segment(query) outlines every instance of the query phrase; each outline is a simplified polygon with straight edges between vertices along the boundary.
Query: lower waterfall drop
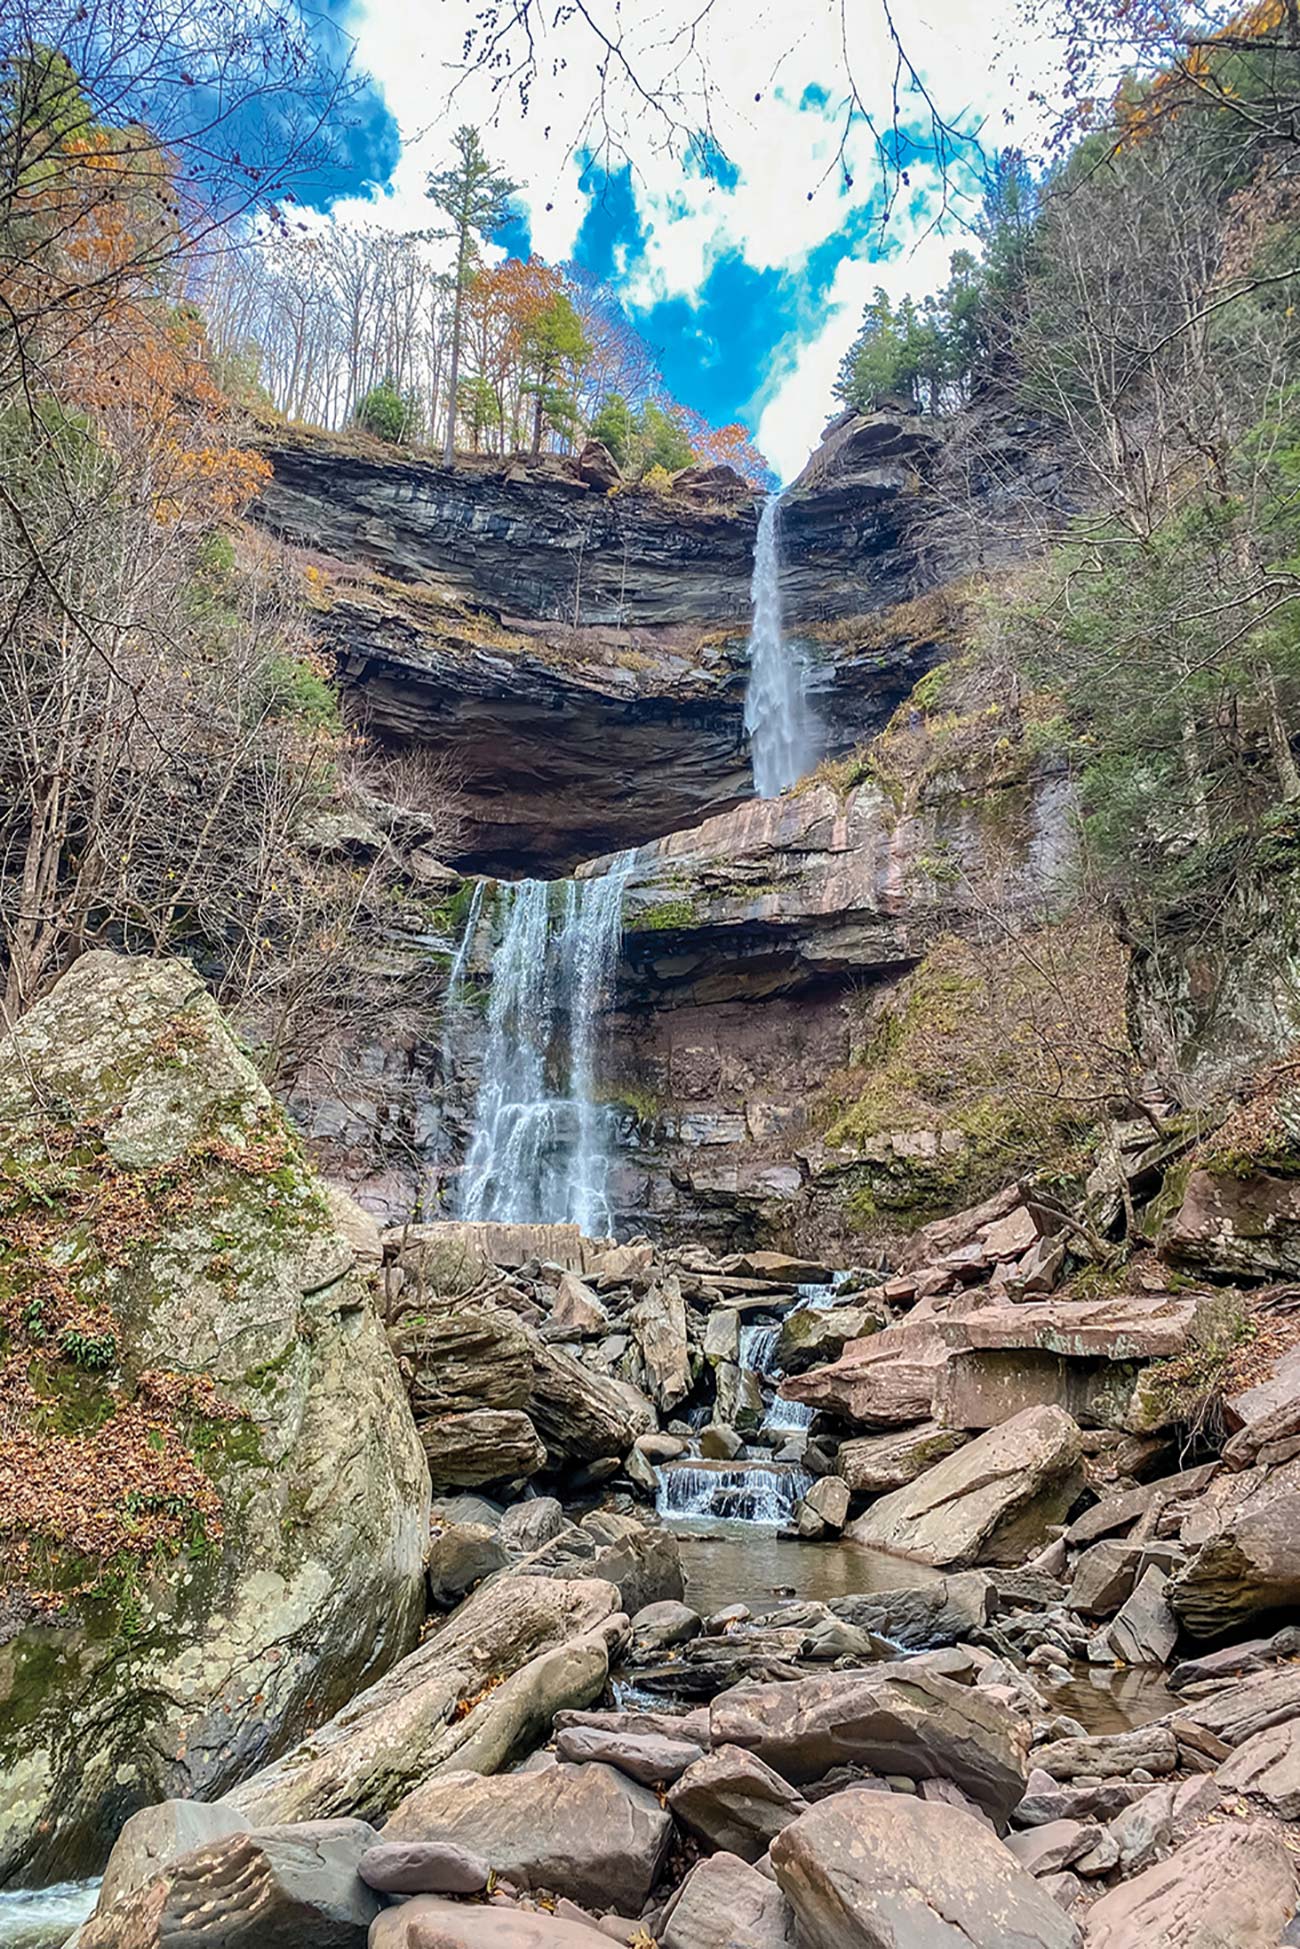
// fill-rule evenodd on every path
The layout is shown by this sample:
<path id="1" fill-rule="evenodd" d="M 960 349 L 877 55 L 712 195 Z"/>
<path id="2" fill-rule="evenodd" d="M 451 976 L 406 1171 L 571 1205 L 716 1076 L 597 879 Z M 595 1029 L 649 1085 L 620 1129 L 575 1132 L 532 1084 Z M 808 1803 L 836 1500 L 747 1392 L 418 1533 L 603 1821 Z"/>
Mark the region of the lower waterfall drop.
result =
<path id="1" fill-rule="evenodd" d="M 763 799 L 776 797 L 812 769 L 821 755 L 822 733 L 807 697 L 805 662 L 797 646 L 788 641 L 784 633 L 780 587 L 780 495 L 772 494 L 764 502 L 757 531 L 751 586 L 752 618 L 749 645 L 750 673 L 743 720 L 750 739 L 755 794 Z"/>
<path id="2" fill-rule="evenodd" d="M 635 853 L 628 850 L 599 878 L 552 883 L 527 879 L 504 888 L 504 924 L 493 962 L 486 1048 L 457 1209 L 461 1217 L 516 1223 L 573 1222 L 591 1236 L 612 1229 L 609 1189 L 613 1113 L 594 1100 L 595 1068 L 601 1020 L 612 999 L 622 927 L 622 898 Z"/>

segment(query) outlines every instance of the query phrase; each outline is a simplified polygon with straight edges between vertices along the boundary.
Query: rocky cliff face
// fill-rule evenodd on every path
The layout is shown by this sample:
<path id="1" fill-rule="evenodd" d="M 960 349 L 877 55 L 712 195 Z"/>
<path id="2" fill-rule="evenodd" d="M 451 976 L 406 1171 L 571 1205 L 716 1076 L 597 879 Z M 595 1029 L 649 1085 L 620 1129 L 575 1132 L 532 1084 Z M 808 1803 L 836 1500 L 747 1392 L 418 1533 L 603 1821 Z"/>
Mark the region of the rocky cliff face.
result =
<path id="1" fill-rule="evenodd" d="M 374 736 L 445 756 L 459 781 L 467 818 L 459 865 L 481 872 L 558 874 L 593 856 L 668 833 L 736 803 L 751 790 L 743 734 L 744 660 L 757 503 L 742 482 L 709 498 L 684 487 L 667 495 L 590 486 L 567 461 L 458 463 L 454 469 L 360 441 L 293 435 L 267 447 L 274 473 L 260 507 L 265 525 L 311 558 L 323 634 L 338 654 L 356 714 Z M 810 660 L 813 696 L 833 756 L 870 738 L 928 667 L 951 650 L 959 632 L 954 606 L 933 593 L 982 563 L 997 546 L 998 467 L 986 457 L 976 471 L 954 433 L 942 440 L 920 422 L 882 415 L 854 422 L 783 503 L 783 579 L 788 629 Z M 1025 473 L 1023 430 L 1004 430 L 1000 461 Z"/>

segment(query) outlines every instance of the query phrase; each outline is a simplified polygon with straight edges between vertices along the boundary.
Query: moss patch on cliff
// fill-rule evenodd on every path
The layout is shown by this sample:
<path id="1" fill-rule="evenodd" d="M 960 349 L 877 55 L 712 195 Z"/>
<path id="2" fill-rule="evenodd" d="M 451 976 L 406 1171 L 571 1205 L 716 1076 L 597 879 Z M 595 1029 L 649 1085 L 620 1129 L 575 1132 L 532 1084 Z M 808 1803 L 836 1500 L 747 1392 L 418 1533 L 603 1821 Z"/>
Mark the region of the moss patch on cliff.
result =
<path id="1" fill-rule="evenodd" d="M 1130 1062 L 1124 1016 L 1126 954 L 1103 925 L 1075 918 L 986 945 L 944 935 L 880 1005 L 869 1007 L 859 1027 L 860 1046 L 851 1065 L 830 1082 L 821 1110 L 827 1143 L 862 1155 L 850 1201 L 863 1223 L 886 1212 L 911 1218 L 959 1207 L 1013 1174 L 1044 1170 L 1068 1177 L 1080 1163 L 1079 1147 L 1109 1092 L 1121 1086 Z"/>
<path id="2" fill-rule="evenodd" d="M 867 754 L 871 770 L 900 810 L 909 810 L 936 797 L 997 791 L 1026 784 L 1034 771 L 1048 761 L 1060 760 L 1069 742 L 1056 698 L 1022 688 L 1011 672 L 993 662 L 984 652 L 970 651 L 927 672 L 896 711 Z"/>

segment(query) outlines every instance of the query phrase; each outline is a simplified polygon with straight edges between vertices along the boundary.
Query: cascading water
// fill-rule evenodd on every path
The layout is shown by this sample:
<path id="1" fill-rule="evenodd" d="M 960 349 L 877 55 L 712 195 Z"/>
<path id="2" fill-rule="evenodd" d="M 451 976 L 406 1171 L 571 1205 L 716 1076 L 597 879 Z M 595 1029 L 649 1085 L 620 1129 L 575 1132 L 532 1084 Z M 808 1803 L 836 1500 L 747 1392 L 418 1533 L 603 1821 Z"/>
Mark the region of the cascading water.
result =
<path id="1" fill-rule="evenodd" d="M 622 925 L 622 897 L 635 855 L 629 850 L 600 879 L 554 883 L 526 879 L 504 889 L 504 921 L 493 963 L 486 1048 L 458 1204 L 461 1217 L 509 1222 L 573 1222 L 592 1235 L 611 1229 L 609 1188 L 614 1114 L 594 1099 L 595 1063 L 602 1018 L 612 999 Z"/>
<path id="2" fill-rule="evenodd" d="M 745 706 L 745 727 L 750 739 L 755 794 L 761 798 L 774 798 L 813 768 L 821 754 L 821 730 L 808 702 L 804 658 L 784 634 L 780 588 L 780 496 L 773 494 L 764 502 L 758 526 L 751 583 L 752 618 L 749 645 L 750 674 Z"/>
<path id="3" fill-rule="evenodd" d="M 766 1525 L 785 1525 L 792 1521 L 800 1501 L 812 1486 L 812 1475 L 792 1465 L 739 1462 L 728 1464 L 682 1461 L 666 1464 L 658 1470 L 657 1512 L 662 1516 L 683 1519 L 711 1519 L 717 1521 L 743 1521 Z"/>

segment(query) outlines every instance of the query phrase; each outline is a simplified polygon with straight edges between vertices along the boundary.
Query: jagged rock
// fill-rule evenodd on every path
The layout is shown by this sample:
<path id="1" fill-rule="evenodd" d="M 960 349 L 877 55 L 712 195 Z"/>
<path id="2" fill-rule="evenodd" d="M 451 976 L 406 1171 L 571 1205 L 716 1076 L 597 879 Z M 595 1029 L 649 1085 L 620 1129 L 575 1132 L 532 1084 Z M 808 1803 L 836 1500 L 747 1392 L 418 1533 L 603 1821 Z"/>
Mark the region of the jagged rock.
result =
<path id="1" fill-rule="evenodd" d="M 533 1554 L 512 1564 L 513 1575 L 547 1578 L 602 1578 L 617 1588 L 622 1609 L 632 1615 L 649 1605 L 682 1600 L 683 1582 L 677 1539 L 667 1528 L 605 1510 L 590 1512 L 579 1524 L 571 1524 Z"/>
<path id="2" fill-rule="evenodd" d="M 776 1365 L 784 1375 L 798 1374 L 822 1363 L 836 1360 L 850 1342 L 867 1336 L 884 1326 L 880 1315 L 864 1307 L 843 1306 L 834 1308 L 800 1307 L 789 1312 L 782 1323 L 775 1350 Z"/>
<path id="3" fill-rule="evenodd" d="M 666 1907 L 657 1931 L 662 1949 L 731 1949 L 740 1942 L 747 1949 L 794 1949 L 794 1917 L 786 1898 L 768 1877 L 756 1871 L 734 1853 L 720 1852 L 696 1864 Z"/>
<path id="4" fill-rule="evenodd" d="M 639 1784 L 649 1787 L 668 1787 L 703 1757 L 702 1747 L 687 1741 L 671 1739 L 655 1733 L 640 1734 L 609 1732 L 590 1727 L 569 1726 L 560 1730 L 556 1738 L 556 1750 L 560 1759 L 577 1764 L 599 1763 L 611 1766 Z"/>
<path id="5" fill-rule="evenodd" d="M 706 1748 L 709 1740 L 708 1709 L 701 1707 L 685 1712 L 563 1710 L 556 1715 L 555 1728 L 560 1731 L 572 1726 L 639 1736 L 651 1734 L 673 1740 L 686 1740 Z"/>
<path id="6" fill-rule="evenodd" d="M 550 1316 L 553 1326 L 563 1327 L 582 1337 L 596 1337 L 606 1332 L 609 1326 L 609 1315 L 595 1293 L 573 1273 L 564 1273 L 557 1286 Z"/>
<path id="7" fill-rule="evenodd" d="M 494 1280 L 497 1268 L 517 1269 L 535 1260 L 585 1275 L 590 1263 L 604 1263 L 598 1242 L 586 1240 L 575 1224 L 538 1224 L 469 1220 L 440 1220 L 391 1228 L 383 1237 L 386 1255 L 398 1260 L 412 1275 L 422 1299 L 429 1295 L 468 1295 L 477 1285 Z"/>
<path id="8" fill-rule="evenodd" d="M 832 1269 L 822 1262 L 797 1257 L 775 1250 L 750 1250 L 722 1262 L 722 1271 L 792 1285 L 827 1285 L 832 1277 Z"/>
<path id="9" fill-rule="evenodd" d="M 865 1592 L 849 1597 L 831 1599 L 830 1609 L 838 1616 L 893 1643 L 917 1650 L 958 1643 L 984 1630 L 993 1608 L 994 1588 L 989 1578 L 981 1571 L 967 1571 L 889 1590 Z"/>
<path id="10" fill-rule="evenodd" d="M 949 1805 L 867 1792 L 848 1792 L 819 1803 L 776 1838 L 771 1861 L 779 1884 L 794 1910 L 799 1937 L 826 1949 L 928 1949 L 950 1941 L 977 1949 L 1078 1949 L 1079 1930 L 1045 1890 L 1026 1874 L 987 1826 L 969 1813 Z"/>
<path id="11" fill-rule="evenodd" d="M 1300 1818 L 1300 1718 L 1265 1728 L 1244 1742 L 1216 1771 L 1216 1781 L 1226 1792 L 1244 1794 L 1263 1800 L 1279 1819 L 1293 1822 Z"/>
<path id="12" fill-rule="evenodd" d="M 1197 1311 L 1197 1300 L 1159 1292 L 1143 1292 L 1087 1301 L 1055 1300 L 1028 1305 L 986 1306 L 958 1320 L 938 1321 L 939 1336 L 955 1351 L 1043 1351 L 1070 1361 L 1099 1360 L 1123 1364 L 1172 1356 L 1184 1352 Z"/>
<path id="13" fill-rule="evenodd" d="M 1154 1517 L 1168 1506 L 1187 1503 L 1211 1484 L 1218 1472 L 1218 1464 L 1211 1461 L 1175 1475 L 1135 1485 L 1105 1497 L 1071 1522 L 1066 1532 L 1066 1542 L 1071 1546 L 1087 1544 L 1145 1519 Z"/>
<path id="14" fill-rule="evenodd" d="M 1147 1866 L 1159 1853 L 1167 1852 L 1201 1814 L 1214 1811 L 1222 1797 L 1215 1781 L 1204 1775 L 1178 1783 L 1173 1781 L 1146 1789 L 1141 1797 L 1115 1815 L 1109 1823 L 1109 1834 L 1117 1849 L 1122 1873 L 1132 1874 Z"/>
<path id="15" fill-rule="evenodd" d="M 622 473 L 612 453 L 601 441 L 589 439 L 578 454 L 575 465 L 578 477 L 588 485 L 608 492 L 618 487 L 622 480 Z"/>
<path id="16" fill-rule="evenodd" d="M 418 1424 L 427 1419 L 484 1409 L 500 1410 L 525 1409 L 533 1386 L 533 1358 L 527 1330 L 515 1316 L 499 1306 L 431 1296 L 414 1311 L 405 1313 L 392 1335 L 393 1347 L 409 1373 L 412 1405 Z"/>
<path id="17" fill-rule="evenodd" d="M 729 1427 L 743 1435 L 756 1435 L 761 1428 L 767 1409 L 757 1375 L 751 1370 L 730 1362 L 718 1363 L 715 1379 L 715 1424 Z"/>
<path id="18" fill-rule="evenodd" d="M 491 1874 L 489 1862 L 453 1842 L 435 1840 L 427 1841 L 382 1841 L 366 1850 L 358 1864 L 362 1881 L 379 1893 L 404 1896 L 423 1894 L 474 1895 L 487 1889 Z"/>
<path id="19" fill-rule="evenodd" d="M 508 1552 L 498 1529 L 470 1523 L 450 1525 L 434 1535 L 429 1548 L 427 1575 L 430 1600 L 436 1610 L 451 1610 L 476 1584 L 505 1566 L 508 1560 Z"/>
<path id="20" fill-rule="evenodd" d="M 1100 1823 L 1063 1819 L 1031 1827 L 1007 1837 L 1006 1845 L 1020 1866 L 1036 1878 L 1053 1874 L 1078 1861 L 1101 1841 L 1103 1830 Z"/>
<path id="21" fill-rule="evenodd" d="M 185 1854 L 235 1833 L 248 1832 L 247 1822 L 222 1800 L 211 1804 L 184 1800 L 167 1800 L 136 1812 L 125 1824 L 114 1842 L 96 1900 L 96 1913 L 102 1913 L 129 1892 L 140 1887 Z"/>
<path id="22" fill-rule="evenodd" d="M 1236 1684 L 1227 1686 L 1207 1697 L 1181 1707 L 1179 1717 L 1222 1740 L 1228 1747 L 1236 1747 L 1266 1728 L 1300 1716 L 1300 1665 L 1287 1663 L 1249 1675 Z"/>
<path id="23" fill-rule="evenodd" d="M 1034 1748 L 1033 1763 L 1058 1781 L 1111 1776 L 1126 1777 L 1140 1770 L 1154 1777 L 1172 1772 L 1178 1764 L 1178 1750 L 1173 1732 L 1158 1723 L 1120 1733 L 1059 1739 Z"/>
<path id="24" fill-rule="evenodd" d="M 734 1428 L 718 1423 L 711 1423 L 702 1429 L 699 1438 L 699 1451 L 702 1458 L 727 1462 L 737 1456 L 745 1444 Z"/>
<path id="25" fill-rule="evenodd" d="M 741 1321 L 739 1312 L 731 1308 L 719 1308 L 710 1314 L 706 1322 L 703 1349 L 706 1359 L 715 1365 L 722 1363 L 737 1364 L 739 1359 Z"/>
<path id="26" fill-rule="evenodd" d="M 1067 1358 L 1052 1353 L 1011 1349 L 1003 1351 L 951 1351 L 936 1377 L 933 1401 L 935 1414 L 942 1422 L 974 1432 L 996 1427 L 1033 1407 L 1058 1406 L 1083 1425 L 1118 1429 L 1153 1426 L 1152 1411 L 1140 1388 L 1143 1370 L 1137 1362 Z"/>
<path id="27" fill-rule="evenodd" d="M 672 490 L 674 494 L 684 494 L 709 499 L 719 498 L 751 501 L 754 493 L 753 485 L 733 468 L 723 463 L 693 464 L 678 471 L 672 478 Z"/>
<path id="28" fill-rule="evenodd" d="M 1086 1617 L 1101 1618 L 1111 1616 L 1127 1598 L 1133 1589 L 1144 1552 L 1141 1544 L 1105 1539 L 1084 1550 L 1077 1562 L 1067 1601 L 1071 1609 Z"/>
<path id="29" fill-rule="evenodd" d="M 1121 1663 L 1133 1666 L 1163 1666 L 1171 1653 L 1177 1638 L 1178 1626 L 1166 1598 L 1169 1579 L 1154 1563 L 1147 1569 L 1113 1621 L 1101 1635 L 1112 1656 Z"/>
<path id="30" fill-rule="evenodd" d="M 1300 1272 L 1300 1185 L 1292 1178 L 1270 1176 L 1262 1170 L 1246 1176 L 1203 1169 L 1193 1170 L 1185 1186 L 1182 1204 L 1160 1234 L 1159 1249 L 1165 1259 L 1217 1279 L 1295 1278 Z"/>
<path id="31" fill-rule="evenodd" d="M 880 1499 L 846 1531 L 851 1540 L 912 1554 L 937 1565 L 959 1567 L 982 1561 L 1015 1564 L 1044 1541 L 1048 1526 L 1063 1519 L 1081 1484 L 1079 1430 L 1070 1417 L 1055 1407 L 1033 1409 L 988 1432 L 933 1467 L 911 1484 Z"/>
<path id="32" fill-rule="evenodd" d="M 829 1411 L 850 1422 L 881 1429 L 930 1420 L 935 1386 L 948 1354 L 931 1321 L 902 1323 L 848 1344 L 838 1361 L 785 1380 L 779 1389 L 782 1397 Z"/>
<path id="33" fill-rule="evenodd" d="M 418 1896 L 384 1912 L 374 1924 L 368 1949 L 597 1949 L 610 1940 L 591 1927 L 541 1911 L 446 1902 L 438 1898 Z"/>
<path id="34" fill-rule="evenodd" d="M 618 1613 L 618 1592 L 600 1580 L 565 1581 L 504 1576 L 479 1589 L 414 1652 L 298 1747 L 240 1784 L 227 1798 L 251 1824 L 308 1819 L 345 1807 L 382 1820 L 396 1797 L 419 1781 L 455 1767 L 504 1765 L 546 1737 L 556 1710 L 587 1704 L 599 1694 L 608 1671 L 608 1654 L 602 1633 Z"/>
<path id="35" fill-rule="evenodd" d="M 1256 1615 L 1300 1605 L 1300 1462 L 1299 1458 L 1268 1473 L 1243 1502 L 1225 1512 L 1222 1522 L 1169 1584 L 1167 1599 L 1178 1620 L 1193 1636 L 1212 1639 L 1235 1632 Z"/>
<path id="36" fill-rule="evenodd" d="M 525 1888 L 543 1888 L 602 1910 L 638 1913 L 653 1884 L 671 1834 L 671 1821 L 653 1795 L 609 1766 L 559 1763 L 543 1770 L 490 1776 L 458 1771 L 424 1782 L 395 1806 L 385 1827 L 386 1840 L 453 1840 L 485 1858 L 497 1875 Z"/>
<path id="37" fill-rule="evenodd" d="M 175 1859 L 158 1876 L 91 1918 L 78 1934 L 79 1949 L 167 1949 L 180 1942 L 198 1949 L 301 1949 L 305 1939 L 321 1949 L 366 1949 L 368 1930 L 382 1905 L 360 1878 L 357 1864 L 376 1839 L 374 1828 L 359 1820 L 337 1818 L 230 1834 Z"/>
<path id="38" fill-rule="evenodd" d="M 1207 1827 L 1163 1860 L 1101 1897 L 1088 1914 L 1087 1949 L 1275 1949 L 1295 1906 L 1295 1878 L 1289 1854 L 1276 1827 L 1260 1822 Z"/>
<path id="39" fill-rule="evenodd" d="M 528 1415 L 519 1409 L 497 1410 L 485 1408 L 421 1421 L 418 1431 L 435 1489 L 466 1488 L 529 1477 L 545 1465 L 548 1453 Z"/>
<path id="40" fill-rule="evenodd" d="M 8 1625 L 0 1681 L 0 1880 L 97 1870 L 124 1818 L 144 1801 L 218 1795 L 271 1750 L 384 1670 L 413 1643 L 422 1610 L 429 1485 L 401 1378 L 354 1257 L 281 1115 L 189 965 L 96 953 L 82 957 L 0 1043 L 0 1152 L 6 1160 L 0 1227 L 10 1241 L 4 1282 L 20 1311 L 29 1289 L 50 1292 L 48 1268 L 103 1344 L 90 1365 L 48 1344 L 41 1365 L 77 1429 L 61 1434 L 18 1402 L 9 1408 L 5 1440 L 30 1500 L 7 1510 Z M 64 1477 L 75 1501 L 93 1484 L 74 1553 L 42 1537 L 37 1583 L 66 1592 L 56 1615 L 31 1605 L 22 1551 L 42 1531 L 41 1482 L 57 1497 Z M 13 1214 L 39 1212 L 31 1243 L 14 1246 Z M 9 1357 L 26 1367 L 22 1325 L 11 1332 Z"/>
<path id="41" fill-rule="evenodd" d="M 589 1369 L 559 1348 L 533 1338 L 533 1383 L 528 1405 L 530 1416 L 554 1464 L 589 1462 L 605 1456 L 623 1457 L 641 1428 L 626 1396 L 616 1382 Z"/>
<path id="42" fill-rule="evenodd" d="M 1287 1626 L 1266 1639 L 1254 1639 L 1201 1654 L 1176 1665 L 1168 1675 L 1168 1685 L 1176 1692 L 1206 1681 L 1242 1677 L 1264 1669 L 1285 1659 L 1300 1657 L 1300 1627 Z"/>
<path id="43" fill-rule="evenodd" d="M 661 1410 L 670 1411 L 686 1397 L 691 1385 L 685 1310 L 679 1282 L 675 1277 L 669 1276 L 658 1281 L 633 1308 L 629 1318 L 631 1329 L 640 1347 L 649 1379 L 651 1395 Z"/>
<path id="44" fill-rule="evenodd" d="M 1035 1826 L 1066 1819 L 1088 1822 L 1109 1821 L 1150 1792 L 1150 1785 L 1119 1778 L 1096 1782 L 1085 1779 L 1075 1785 L 1059 1786 L 1036 1765 L 1030 1781 L 1030 1790 L 1015 1808 L 1013 1818 L 1020 1826 Z"/>
<path id="45" fill-rule="evenodd" d="M 884 1774 L 949 1780 L 998 1819 L 1004 1819 L 1024 1794 L 1024 1730 L 1015 1715 L 977 1689 L 961 1686 L 906 1662 L 872 1669 L 829 1673 L 785 1683 L 741 1685 L 714 1698 L 709 1715 L 713 1748 L 729 1743 L 753 1752 L 795 1785 L 817 1779 L 835 1765 L 850 1763 Z"/>
<path id="46" fill-rule="evenodd" d="M 699 1759 L 681 1776 L 667 1798 L 675 1818 L 712 1849 L 729 1851 L 750 1864 L 763 1856 L 776 1834 L 806 1808 L 807 1802 L 789 1783 L 753 1753 L 724 1743 Z"/>
<path id="47" fill-rule="evenodd" d="M 838 1451 L 836 1469 L 851 1491 L 878 1494 L 905 1486 L 971 1439 L 963 1428 L 948 1428 L 935 1421 L 927 1421 L 900 1431 L 843 1441 Z"/>

